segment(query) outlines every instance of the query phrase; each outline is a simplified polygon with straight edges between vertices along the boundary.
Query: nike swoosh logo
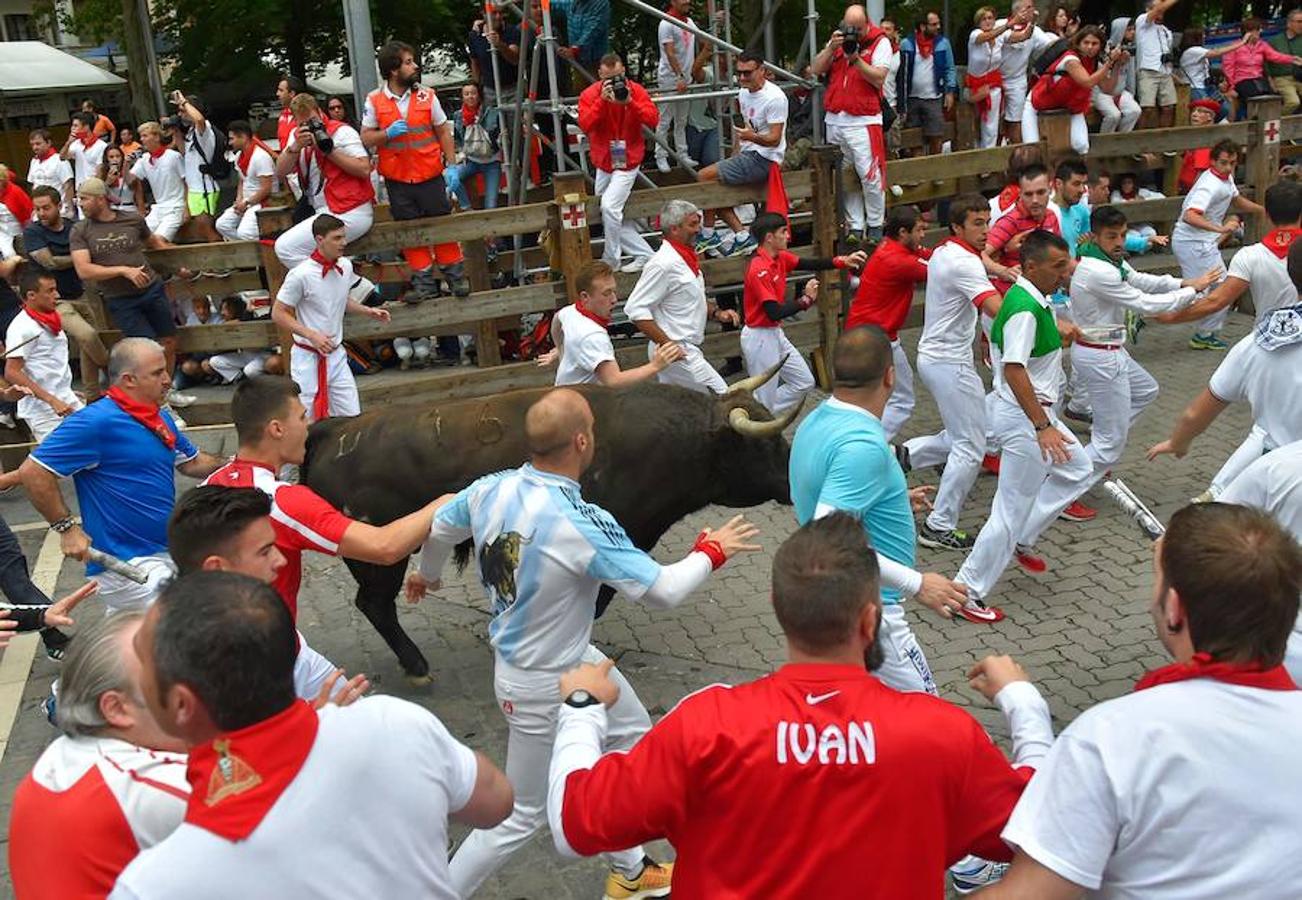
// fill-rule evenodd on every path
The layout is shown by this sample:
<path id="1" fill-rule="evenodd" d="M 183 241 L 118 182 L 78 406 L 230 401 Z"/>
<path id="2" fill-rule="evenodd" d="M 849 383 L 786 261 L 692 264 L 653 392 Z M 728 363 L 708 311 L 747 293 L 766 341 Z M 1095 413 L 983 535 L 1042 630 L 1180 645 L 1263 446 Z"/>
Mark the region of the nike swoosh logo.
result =
<path id="1" fill-rule="evenodd" d="M 839 694 L 839 690 L 820 695 L 806 694 L 805 700 L 808 705 L 816 705 Z"/>

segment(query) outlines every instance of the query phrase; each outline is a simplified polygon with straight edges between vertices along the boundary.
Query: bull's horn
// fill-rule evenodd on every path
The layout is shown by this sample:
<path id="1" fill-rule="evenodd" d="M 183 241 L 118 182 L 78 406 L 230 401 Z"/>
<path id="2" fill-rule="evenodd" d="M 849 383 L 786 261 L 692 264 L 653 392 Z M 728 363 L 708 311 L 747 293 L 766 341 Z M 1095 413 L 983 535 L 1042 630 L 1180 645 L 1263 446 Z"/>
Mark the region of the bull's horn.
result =
<path id="1" fill-rule="evenodd" d="M 794 421 L 803 406 L 803 397 L 800 402 L 794 405 L 786 412 L 774 420 L 768 421 L 756 421 L 751 419 L 747 410 L 742 407 L 736 407 L 730 411 L 728 419 L 730 425 L 735 431 L 744 436 L 761 438 L 779 435 L 789 425 Z"/>
<path id="2" fill-rule="evenodd" d="M 775 366 L 764 372 L 738 381 L 729 386 L 725 397 L 731 397 L 743 391 L 747 391 L 753 393 L 777 375 L 787 359 L 787 355 L 784 355 Z"/>

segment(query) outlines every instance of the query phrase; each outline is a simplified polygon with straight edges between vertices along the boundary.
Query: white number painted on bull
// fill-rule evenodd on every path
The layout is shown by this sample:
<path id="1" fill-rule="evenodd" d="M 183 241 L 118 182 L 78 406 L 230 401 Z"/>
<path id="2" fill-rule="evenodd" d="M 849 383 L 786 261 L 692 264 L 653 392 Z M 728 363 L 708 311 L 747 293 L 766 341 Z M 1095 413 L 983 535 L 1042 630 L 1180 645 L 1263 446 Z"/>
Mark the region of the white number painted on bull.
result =
<path id="1" fill-rule="evenodd" d="M 490 407 L 485 404 L 481 411 L 481 415 L 477 423 L 477 437 L 480 443 L 485 445 L 497 443 L 503 437 L 505 430 L 500 419 L 489 415 Z"/>
<path id="2" fill-rule="evenodd" d="M 776 737 L 777 762 L 782 765 L 792 761 L 799 765 L 806 765 L 816 757 L 820 765 L 875 764 L 875 738 L 871 722 L 850 722 L 843 728 L 835 724 L 825 725 L 819 733 L 813 723 L 777 722 Z"/>
<path id="3" fill-rule="evenodd" d="M 360 431 L 352 433 L 345 432 L 340 434 L 339 443 L 339 447 L 336 458 L 338 459 L 350 454 L 356 450 L 360 443 L 362 435 Z M 345 447 L 350 436 L 352 439 L 352 447 Z"/>

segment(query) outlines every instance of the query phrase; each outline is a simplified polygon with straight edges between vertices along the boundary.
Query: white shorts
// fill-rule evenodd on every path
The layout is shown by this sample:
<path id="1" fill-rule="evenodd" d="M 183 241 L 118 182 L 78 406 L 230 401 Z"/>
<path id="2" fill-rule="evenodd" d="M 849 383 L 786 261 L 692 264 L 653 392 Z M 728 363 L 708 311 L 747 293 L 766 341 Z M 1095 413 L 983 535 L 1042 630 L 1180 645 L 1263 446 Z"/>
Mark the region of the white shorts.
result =
<path id="1" fill-rule="evenodd" d="M 1004 121 L 1016 123 L 1021 122 L 1028 91 L 1028 79 L 1024 76 L 1015 80 L 1005 80 L 1003 86 Z"/>
<path id="2" fill-rule="evenodd" d="M 20 416 L 28 426 L 32 434 L 34 443 L 39 444 L 43 442 L 63 420 L 64 417 L 59 417 L 48 405 L 42 404 L 40 412 L 32 415 Z M 79 399 L 74 397 L 70 400 L 64 400 L 73 407 L 74 411 L 82 409 L 84 405 Z"/>
<path id="3" fill-rule="evenodd" d="M 725 394 L 728 386 L 722 377 L 706 359 L 698 346 L 680 341 L 679 346 L 684 350 L 684 356 L 656 375 L 660 383 L 677 385 L 704 393 Z M 648 342 L 648 359 L 653 359 L 657 345 L 653 342 Z"/>
<path id="4" fill-rule="evenodd" d="M 151 209 L 145 220 L 151 231 L 169 241 L 174 239 L 184 221 L 184 210 L 180 207 L 164 207 L 156 204 Z"/>
<path id="5" fill-rule="evenodd" d="M 134 557 L 126 562 L 145 571 L 147 576 L 146 584 L 141 584 L 116 573 L 107 571 L 94 575 L 93 580 L 99 584 L 98 595 L 106 607 L 106 614 L 128 611 L 142 611 L 148 608 L 176 574 L 176 568 L 167 552 L 154 555 Z"/>

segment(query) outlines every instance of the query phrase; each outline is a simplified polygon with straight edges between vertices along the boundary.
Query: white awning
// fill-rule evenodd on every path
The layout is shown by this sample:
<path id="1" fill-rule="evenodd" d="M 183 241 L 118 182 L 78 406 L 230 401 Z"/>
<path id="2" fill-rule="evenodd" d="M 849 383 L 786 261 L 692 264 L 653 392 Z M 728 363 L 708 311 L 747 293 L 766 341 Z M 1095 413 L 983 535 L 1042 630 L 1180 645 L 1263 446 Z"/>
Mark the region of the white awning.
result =
<path id="1" fill-rule="evenodd" d="M 39 41 L 17 41 L 0 44 L 0 93 L 7 97 L 37 94 L 83 92 L 89 89 L 126 88 L 126 80 L 77 57 Z"/>

